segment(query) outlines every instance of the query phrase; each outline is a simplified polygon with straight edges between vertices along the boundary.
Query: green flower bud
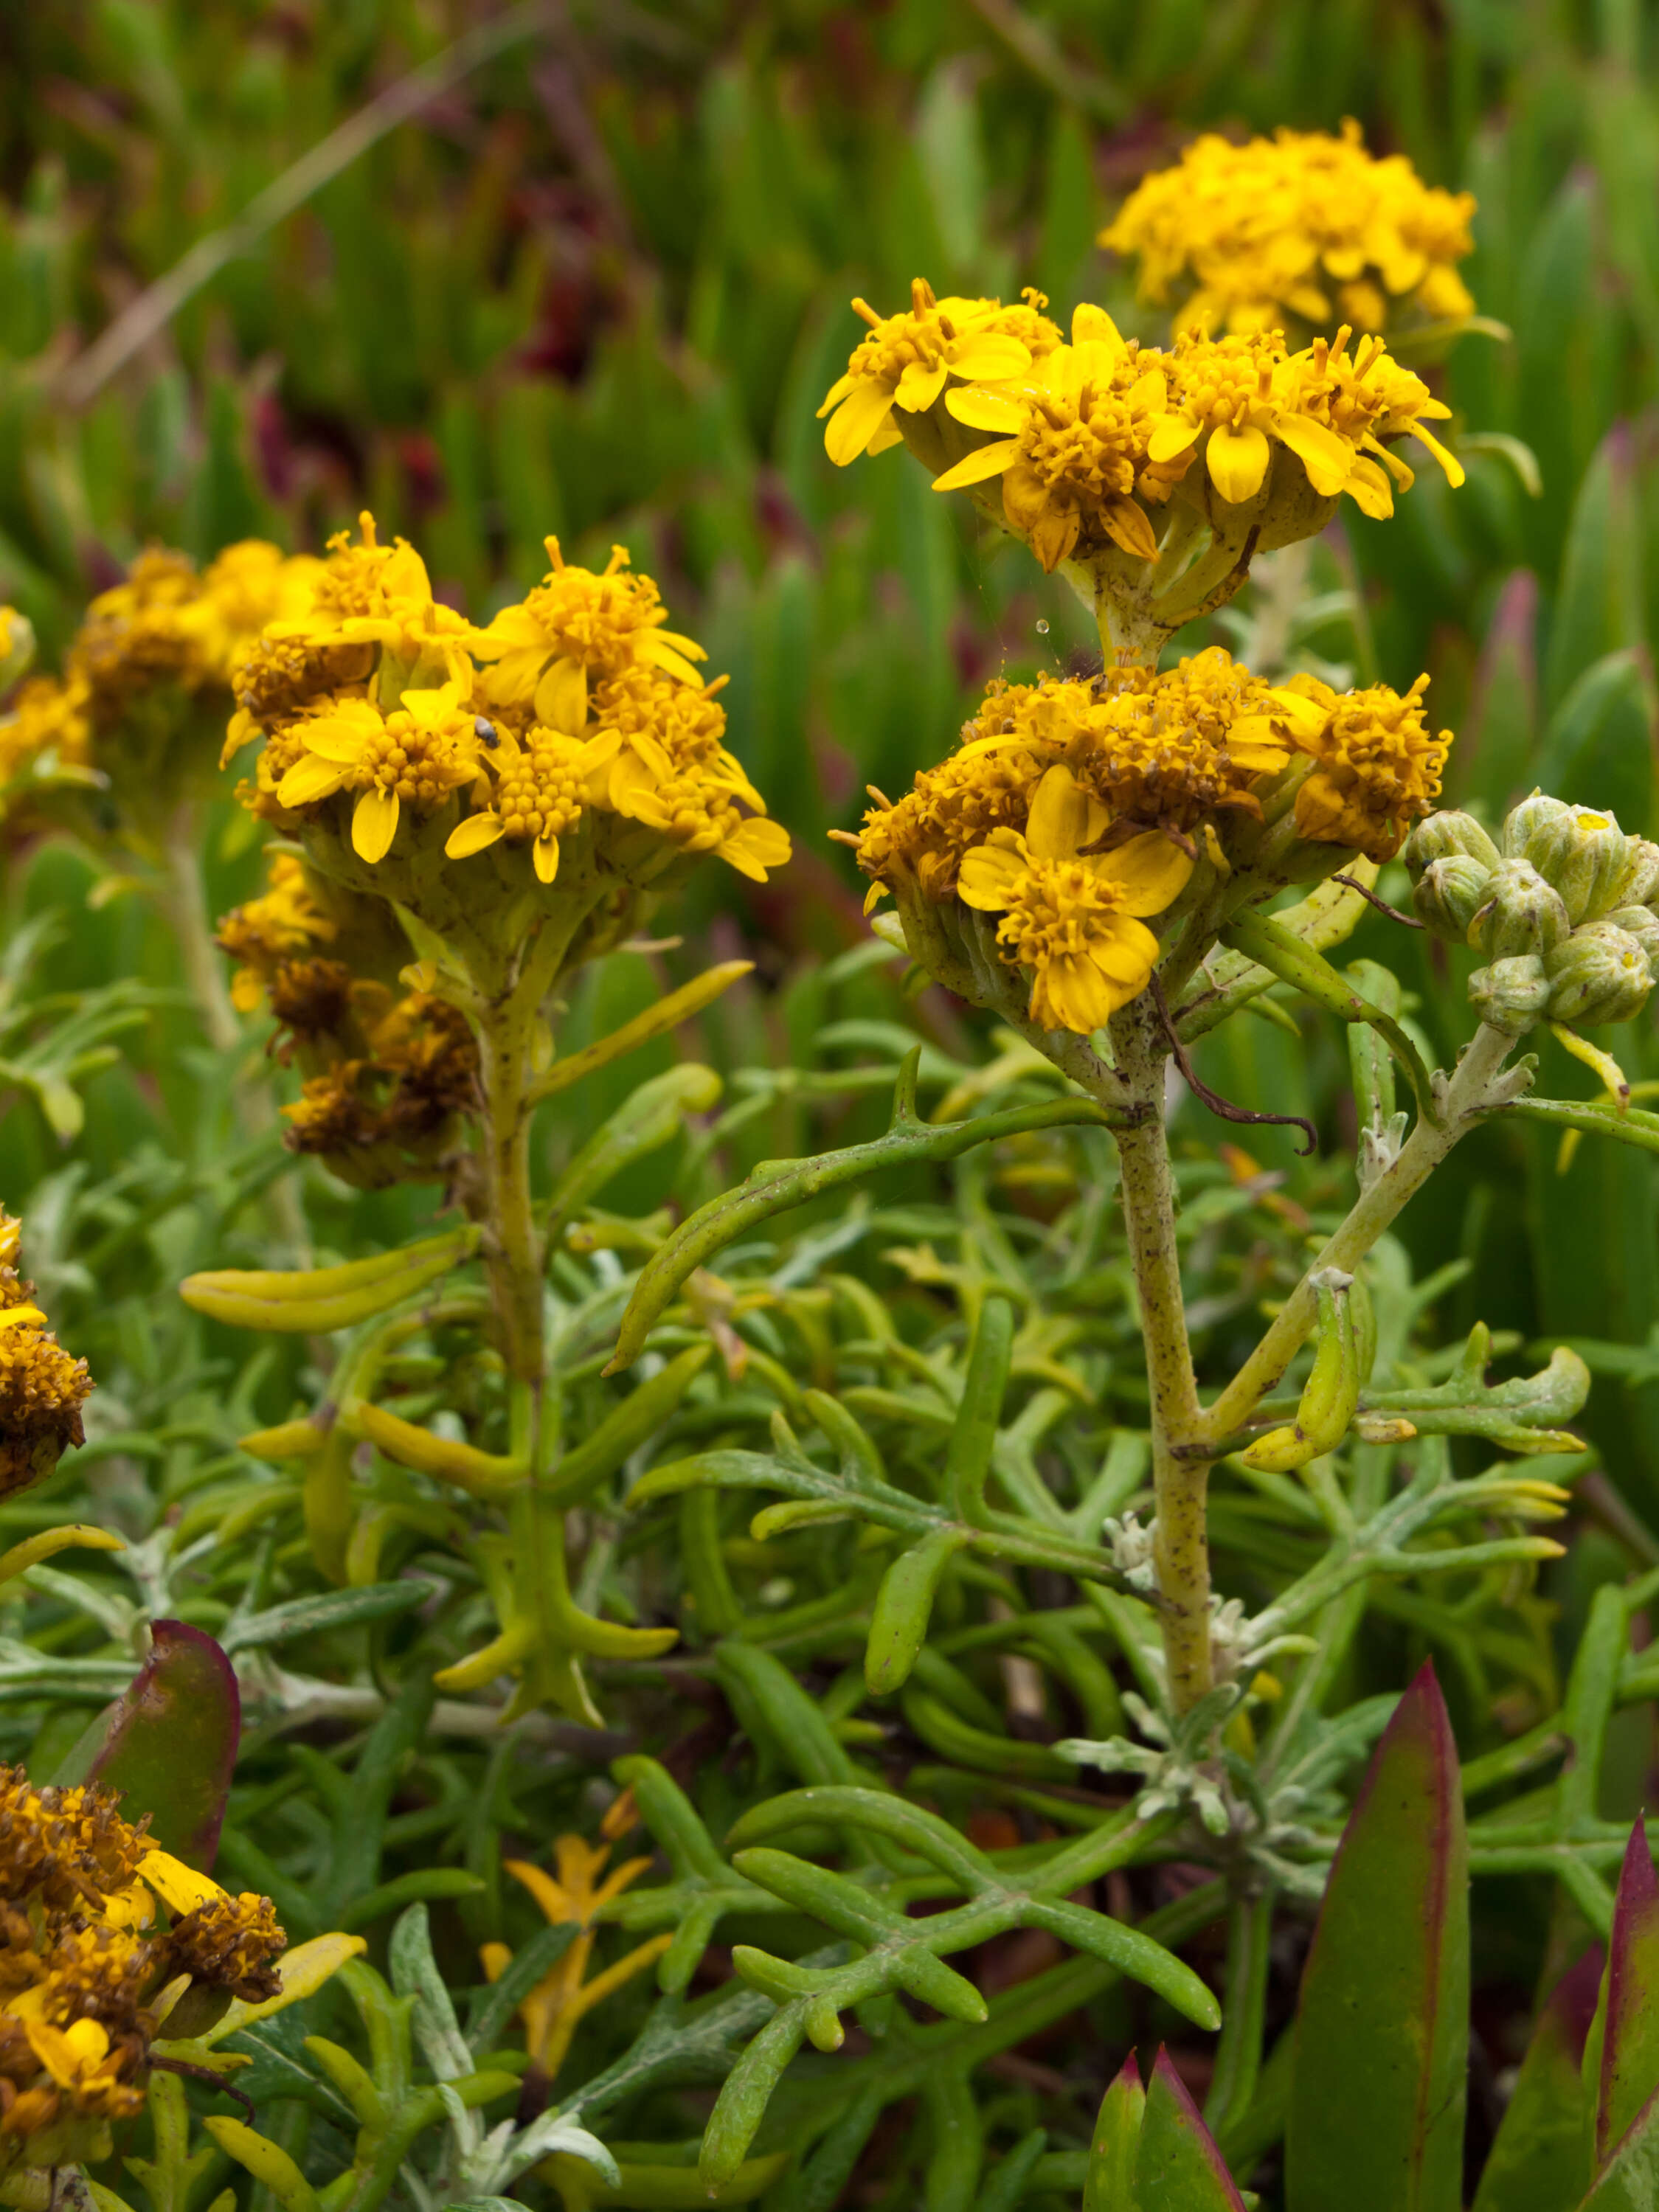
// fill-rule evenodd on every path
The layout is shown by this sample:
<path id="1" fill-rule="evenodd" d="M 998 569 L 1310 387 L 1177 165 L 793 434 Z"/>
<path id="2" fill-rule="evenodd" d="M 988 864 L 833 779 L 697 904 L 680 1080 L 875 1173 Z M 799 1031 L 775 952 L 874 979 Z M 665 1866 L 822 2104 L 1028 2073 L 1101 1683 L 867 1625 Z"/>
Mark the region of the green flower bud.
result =
<path id="1" fill-rule="evenodd" d="M 1617 908 L 1605 918 L 1607 922 L 1625 931 L 1640 943 L 1647 954 L 1656 981 L 1659 981 L 1659 914 L 1648 905 L 1632 905 Z"/>
<path id="2" fill-rule="evenodd" d="M 1659 896 L 1659 845 L 1644 838 L 1632 836 L 1627 840 L 1628 849 L 1626 868 L 1619 889 L 1617 908 L 1652 906 Z"/>
<path id="3" fill-rule="evenodd" d="M 1545 966 L 1550 984 L 1547 1011 L 1550 1019 L 1575 1026 L 1589 1026 L 1631 1019 L 1642 1009 L 1653 987 L 1653 976 L 1645 949 L 1637 937 L 1604 919 L 1579 928 L 1546 957 Z"/>
<path id="4" fill-rule="evenodd" d="M 1631 842 L 1611 814 L 1586 807 L 1571 806 L 1535 793 L 1511 813 L 1504 826 L 1503 841 L 1505 855 L 1527 859 L 1559 891 L 1573 924 L 1601 917 L 1615 905 L 1632 902 L 1623 888 L 1632 860 Z"/>
<path id="5" fill-rule="evenodd" d="M 1468 988 L 1468 999 L 1486 1024 L 1510 1036 L 1521 1036 L 1544 1012 L 1552 989 L 1541 956 L 1526 955 L 1504 958 L 1476 969 L 1470 976 Z"/>
<path id="6" fill-rule="evenodd" d="M 1434 861 L 1456 856 L 1474 860 L 1488 871 L 1498 865 L 1499 854 L 1489 834 L 1474 817 L 1462 811 L 1444 810 L 1430 815 L 1415 824 L 1399 856 L 1414 878 Z"/>
<path id="7" fill-rule="evenodd" d="M 1468 933 L 1469 944 L 1491 962 L 1532 953 L 1545 954 L 1570 933 L 1571 925 L 1564 899 L 1530 862 L 1522 858 L 1502 860 L 1489 878 L 1486 899 L 1472 918 Z"/>
<path id="8" fill-rule="evenodd" d="M 1492 878 L 1491 871 L 1479 859 L 1460 853 L 1450 853 L 1429 861 L 1413 887 L 1413 903 L 1417 915 L 1432 933 L 1452 942 L 1464 943 L 1475 915 L 1486 900 Z"/>

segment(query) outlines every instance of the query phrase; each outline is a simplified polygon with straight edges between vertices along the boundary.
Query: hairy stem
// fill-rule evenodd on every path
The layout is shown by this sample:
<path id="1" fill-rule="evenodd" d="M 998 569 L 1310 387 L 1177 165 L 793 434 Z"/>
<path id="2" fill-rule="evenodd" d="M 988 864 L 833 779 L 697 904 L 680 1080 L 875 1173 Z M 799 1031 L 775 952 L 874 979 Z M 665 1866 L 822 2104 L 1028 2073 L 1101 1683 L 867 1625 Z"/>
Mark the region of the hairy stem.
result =
<path id="1" fill-rule="evenodd" d="M 200 823 L 196 806 L 187 800 L 172 816 L 162 844 L 162 870 L 155 896 L 178 946 L 181 964 L 207 1036 L 216 1052 L 226 1054 L 236 1052 L 242 1042 L 241 1029 L 224 982 L 224 961 L 207 921 L 207 894 L 199 860 Z"/>
<path id="2" fill-rule="evenodd" d="M 1162 1106 L 1164 1057 L 1152 1030 L 1150 1002 L 1144 999 L 1114 1018 L 1113 1035 L 1121 1068 L 1147 1116 L 1138 1127 L 1118 1133 L 1125 1219 L 1139 1297 L 1151 1401 L 1156 1513 L 1155 1565 L 1163 1606 L 1160 1616 L 1171 1701 L 1176 1712 L 1187 1711 L 1211 1686 L 1210 1581 L 1206 1516 L 1208 1464 L 1189 1449 L 1202 1423 L 1182 1298 L 1175 1223 L 1175 1193 Z"/>
<path id="3" fill-rule="evenodd" d="M 1392 1164 L 1366 1188 L 1310 1266 L 1244 1364 L 1195 1425 L 1194 1443 L 1208 1449 L 1239 1429 L 1261 1399 L 1276 1385 L 1314 1324 L 1317 1303 L 1312 1279 L 1320 1270 L 1334 1267 L 1350 1274 L 1464 1133 L 1492 1103 L 1488 1089 L 1515 1041 L 1484 1024 L 1463 1054 L 1444 1091 L 1442 1120 L 1438 1127 L 1421 1116 Z"/>

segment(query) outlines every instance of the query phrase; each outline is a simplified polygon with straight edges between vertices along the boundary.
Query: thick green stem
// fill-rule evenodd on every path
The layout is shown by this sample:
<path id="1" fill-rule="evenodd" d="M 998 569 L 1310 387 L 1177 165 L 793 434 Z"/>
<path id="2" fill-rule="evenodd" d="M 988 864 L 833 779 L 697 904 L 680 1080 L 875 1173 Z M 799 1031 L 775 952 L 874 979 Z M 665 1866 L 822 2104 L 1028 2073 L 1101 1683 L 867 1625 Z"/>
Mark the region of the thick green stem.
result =
<path id="1" fill-rule="evenodd" d="M 1137 1285 L 1151 1401 L 1156 1521 L 1154 1559 L 1162 1607 L 1160 1615 L 1171 1704 L 1178 1713 L 1188 1710 L 1211 1687 L 1210 1582 L 1206 1516 L 1208 1464 L 1190 1451 L 1203 1421 L 1187 1329 L 1175 1224 L 1175 1192 L 1162 1105 L 1164 1060 L 1151 1030 L 1152 1008 L 1145 998 L 1114 1019 L 1113 1034 L 1121 1067 L 1146 1117 L 1139 1127 L 1118 1133 L 1126 1226 Z"/>
<path id="2" fill-rule="evenodd" d="M 1421 1115 L 1392 1164 L 1367 1188 L 1314 1261 L 1245 1364 L 1200 1419 L 1193 1440 L 1201 1448 L 1211 1449 L 1240 1428 L 1261 1400 L 1276 1385 L 1313 1326 L 1317 1304 L 1312 1279 L 1322 1270 L 1333 1267 L 1351 1274 L 1443 1158 L 1482 1113 L 1506 1101 L 1492 1097 L 1492 1086 L 1515 1040 L 1483 1024 L 1445 1086 L 1438 1125 Z"/>

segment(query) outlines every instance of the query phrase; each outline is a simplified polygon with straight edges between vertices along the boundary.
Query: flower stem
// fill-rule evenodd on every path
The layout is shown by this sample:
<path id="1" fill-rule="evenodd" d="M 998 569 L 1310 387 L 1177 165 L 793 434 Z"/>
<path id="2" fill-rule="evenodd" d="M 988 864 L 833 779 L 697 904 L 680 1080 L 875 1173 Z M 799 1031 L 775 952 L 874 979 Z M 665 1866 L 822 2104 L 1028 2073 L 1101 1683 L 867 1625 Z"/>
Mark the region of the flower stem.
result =
<path id="1" fill-rule="evenodd" d="M 224 961 L 207 921 L 207 893 L 199 860 L 200 823 L 197 807 L 188 799 L 173 813 L 161 845 L 162 869 L 155 894 L 177 945 L 185 980 L 198 1010 L 204 1031 L 216 1053 L 235 1053 L 242 1044 L 242 1033 L 224 981 Z"/>
<path id="2" fill-rule="evenodd" d="M 1206 1511 L 1208 1464 L 1188 1449 L 1200 1432 L 1202 1419 L 1187 1328 L 1175 1226 L 1175 1192 L 1162 1106 L 1164 1056 L 1150 1026 L 1151 1007 L 1144 997 L 1113 1019 L 1112 1033 L 1121 1069 L 1146 1116 L 1137 1127 L 1117 1133 L 1126 1225 L 1137 1286 L 1151 1401 L 1156 1520 L 1154 1560 L 1162 1605 L 1161 1621 L 1171 1703 L 1176 1713 L 1187 1711 L 1211 1687 L 1210 1585 Z"/>
<path id="3" fill-rule="evenodd" d="M 1200 1419 L 1196 1440 L 1212 1445 L 1239 1429 L 1261 1399 L 1275 1386 L 1313 1326 L 1317 1304 L 1312 1279 L 1322 1269 L 1334 1267 L 1351 1274 L 1416 1192 L 1485 1110 L 1506 1101 L 1491 1097 L 1492 1085 L 1516 1040 L 1483 1024 L 1445 1085 L 1438 1126 L 1420 1116 L 1392 1164 L 1367 1188 L 1310 1267 L 1244 1364 Z"/>

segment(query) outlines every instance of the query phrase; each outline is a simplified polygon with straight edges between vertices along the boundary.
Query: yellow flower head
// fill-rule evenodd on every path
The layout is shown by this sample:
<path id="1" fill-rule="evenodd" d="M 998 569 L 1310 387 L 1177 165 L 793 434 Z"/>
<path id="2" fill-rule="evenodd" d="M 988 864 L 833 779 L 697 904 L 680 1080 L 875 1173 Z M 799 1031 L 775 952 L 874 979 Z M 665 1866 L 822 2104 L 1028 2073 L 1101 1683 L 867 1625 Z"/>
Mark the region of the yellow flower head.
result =
<path id="1" fill-rule="evenodd" d="M 1180 326 L 1245 332 L 1281 328 L 1291 314 L 1316 327 L 1342 319 L 1364 331 L 1381 331 L 1408 310 L 1430 318 L 1460 318 L 1474 310 L 1455 265 L 1471 249 L 1472 197 L 1425 186 L 1402 155 L 1377 159 L 1366 152 L 1358 125 L 1350 118 L 1340 136 L 1287 131 L 1239 146 L 1212 133 L 1196 139 L 1175 166 L 1146 177 L 1101 238 L 1103 246 L 1139 260 L 1139 295 L 1158 305 L 1181 295 Z"/>
<path id="2" fill-rule="evenodd" d="M 18 688 L 8 713 L 0 717 L 0 788 L 34 765 L 79 767 L 88 763 L 91 752 L 90 690 L 83 675 L 73 670 L 64 680 L 46 674 L 30 678 Z"/>
<path id="3" fill-rule="evenodd" d="M 1027 289 L 1022 307 L 1006 308 L 995 299 L 937 298 L 925 278 L 913 279 L 911 310 L 891 317 L 881 318 L 860 298 L 851 304 L 870 329 L 817 411 L 827 416 L 825 449 L 837 465 L 846 465 L 861 453 L 877 453 L 900 441 L 891 414 L 895 406 L 916 414 L 931 408 L 952 378 L 980 383 L 1020 376 L 1059 342 L 1060 331 L 1041 311 L 1046 301 L 1041 294 Z"/>
<path id="4" fill-rule="evenodd" d="M 71 1358 L 46 1326 L 46 1316 L 33 1301 L 33 1286 L 18 1275 L 20 1224 L 0 1212 L 0 1497 L 9 1495 L 50 1474 L 64 1450 L 84 1442 L 81 1409 L 93 1386 L 85 1359 Z"/>
<path id="5" fill-rule="evenodd" d="M 199 594 L 188 611 L 188 619 L 210 665 L 223 679 L 234 684 L 240 663 L 268 623 L 295 618 L 309 606 L 324 564 L 311 556 L 289 556 L 267 541 L 248 538 L 224 549 L 202 574 Z"/>
<path id="6" fill-rule="evenodd" d="M 398 708 L 388 714 L 367 698 L 346 697 L 313 710 L 294 727 L 301 754 L 283 777 L 275 795 L 282 807 L 301 810 L 319 806 L 343 791 L 358 794 L 351 821 L 351 843 L 361 858 L 374 863 L 383 859 L 392 846 L 404 804 L 419 814 L 433 811 L 459 787 L 479 775 L 482 745 L 476 717 L 456 682 L 434 689 L 405 691 Z"/>
<path id="7" fill-rule="evenodd" d="M 519 2008 L 534 2070 L 550 2082 L 560 2069 L 580 2021 L 594 2005 L 654 1961 L 672 1941 L 667 1935 L 653 1937 L 591 1980 L 585 1979 L 594 1942 L 599 1909 L 623 1893 L 650 1865 L 649 1858 L 634 1857 L 608 1873 L 609 1845 L 589 1846 L 580 1837 L 565 1834 L 555 1844 L 556 1878 L 529 1862 L 507 1861 L 505 1869 L 530 1890 L 550 1925 L 574 1924 L 580 1933 Z M 481 1953 L 488 1980 L 496 1982 L 512 1960 L 507 1946 L 491 1942 Z"/>
<path id="8" fill-rule="evenodd" d="M 660 671 L 681 683 L 701 684 L 694 663 L 708 657 L 696 641 L 663 628 L 667 617 L 658 587 L 648 576 L 629 574 L 627 549 L 616 545 L 603 573 L 565 563 L 557 538 L 545 540 L 550 567 L 548 575 L 520 605 L 503 609 L 474 641 L 474 653 L 495 665 L 484 679 L 484 696 L 504 707 L 529 704 L 538 722 L 568 736 L 580 737 L 587 720 L 590 683 L 639 665 Z"/>
<path id="9" fill-rule="evenodd" d="M 1279 366 L 1274 382 L 1281 409 L 1279 436 L 1300 453 L 1316 491 L 1346 491 L 1368 515 L 1381 519 L 1394 512 L 1389 473 L 1402 490 L 1414 481 L 1412 469 L 1380 441 L 1410 434 L 1430 451 L 1455 489 L 1467 480 L 1462 465 L 1425 426 L 1426 421 L 1449 417 L 1450 408 L 1434 398 L 1423 380 L 1389 357 L 1381 339 L 1365 338 L 1352 356 L 1346 351 L 1351 333 L 1345 325 L 1330 345 L 1322 337 Z M 1346 450 L 1346 475 L 1335 478 L 1341 459 L 1328 445 L 1309 445 L 1315 432 L 1328 433 Z"/>
<path id="10" fill-rule="evenodd" d="M 1154 434 L 1170 404 L 1164 357 L 1125 343 L 1103 310 L 1084 305 L 1074 313 L 1071 344 L 1055 346 L 1026 374 L 996 387 L 977 383 L 948 393 L 949 413 L 969 428 L 1000 434 L 935 478 L 934 489 L 945 491 L 1001 476 L 1004 513 L 1049 572 L 1079 549 L 1086 553 L 1105 538 L 1139 560 L 1156 560 L 1158 549 L 1150 520 L 1133 496 L 1138 489 L 1158 501 L 1167 495 L 1168 483 L 1148 477 L 1148 463 L 1159 458 Z"/>
<path id="11" fill-rule="evenodd" d="M 213 680 L 216 670 L 204 644 L 196 610 L 203 586 L 192 562 L 182 553 L 152 546 L 133 561 L 125 581 L 94 599 L 70 650 L 69 667 L 85 684 L 93 721 L 100 727 L 116 725 L 132 705 L 136 696 L 167 684 L 192 693 Z"/>
<path id="12" fill-rule="evenodd" d="M 1206 817 L 1231 809 L 1261 816 L 1255 782 L 1284 769 L 1291 751 L 1291 716 L 1266 682 L 1233 661 L 1223 647 L 1211 647 L 1164 672 L 1142 667 L 1110 671 L 1097 679 L 1041 685 L 1014 720 L 1014 736 L 988 735 L 970 741 L 988 745 L 1024 744 L 1069 768 L 1076 781 L 1119 820 L 1186 831 Z"/>
<path id="13" fill-rule="evenodd" d="M 502 839 L 531 842 L 535 874 L 544 885 L 555 882 L 559 865 L 559 839 L 573 831 L 580 822 L 597 774 L 617 755 L 617 738 L 605 732 L 581 740 L 539 726 L 532 726 L 521 744 L 504 723 L 496 730 L 496 744 L 489 759 L 497 780 L 492 805 L 464 817 L 447 841 L 446 854 L 457 860 L 486 849 Z"/>
<path id="14" fill-rule="evenodd" d="M 241 1012 L 253 1012 L 283 968 L 335 939 L 338 925 L 317 901 L 315 882 L 303 861 L 293 854 L 276 853 L 271 858 L 266 893 L 224 915 L 218 926 L 216 942 L 228 955 L 240 963 L 230 985 L 233 1002 Z"/>
<path id="15" fill-rule="evenodd" d="M 1425 674 L 1402 696 L 1380 685 L 1339 695 L 1309 676 L 1293 678 L 1280 697 L 1297 694 L 1305 703 L 1295 742 L 1316 764 L 1296 793 L 1295 815 L 1297 830 L 1305 839 L 1355 848 L 1380 862 L 1397 853 L 1413 820 L 1432 810 L 1452 732 L 1431 733 L 1425 721 L 1423 696 L 1429 678 Z"/>
<path id="16" fill-rule="evenodd" d="M 996 940 L 1006 958 L 1031 974 L 1030 1014 L 1042 1028 L 1091 1034 L 1146 988 L 1158 954 L 1158 940 L 1142 918 L 1163 913 L 1185 884 L 1194 862 L 1158 831 L 1142 832 L 1107 853 L 1087 852 L 1109 827 L 1105 809 L 1079 788 L 1066 768 L 1048 770 L 1034 798 L 1025 833 L 1001 829 L 962 864 L 958 889 L 965 904 L 1002 914 Z"/>
<path id="17" fill-rule="evenodd" d="M 938 902 L 955 894 L 962 863 L 967 854 L 1001 829 L 1024 830 L 1045 761 L 1018 737 L 1021 715 L 1042 687 L 995 685 L 988 696 L 978 721 L 965 726 L 966 738 L 994 724 L 1000 741 L 968 744 L 932 769 L 917 773 L 912 791 L 894 803 L 871 787 L 876 804 L 866 815 L 863 830 L 856 837 L 832 832 L 854 845 L 859 866 L 873 879 L 865 908 L 868 913 L 883 894 L 905 878 L 914 878 L 925 896 Z"/>
<path id="18" fill-rule="evenodd" d="M 307 1018 L 355 1035 L 358 1045 L 303 1082 L 301 1099 L 283 1108 L 289 1149 L 322 1158 L 332 1171 L 356 1188 L 372 1189 L 431 1176 L 454 1147 L 455 1118 L 477 1104 L 477 1048 L 464 1015 L 447 1002 L 419 992 L 395 1000 L 379 986 L 356 981 L 336 963 L 316 963 L 284 971 L 283 986 L 273 993 L 273 1008 L 307 1043 L 301 1024 Z M 296 999 L 308 982 L 319 987 L 311 1005 L 287 1003 L 290 987 Z M 307 969 L 335 969 L 333 975 L 315 977 Z M 330 1040 L 333 1054 L 343 1051 L 337 1041 Z"/>

